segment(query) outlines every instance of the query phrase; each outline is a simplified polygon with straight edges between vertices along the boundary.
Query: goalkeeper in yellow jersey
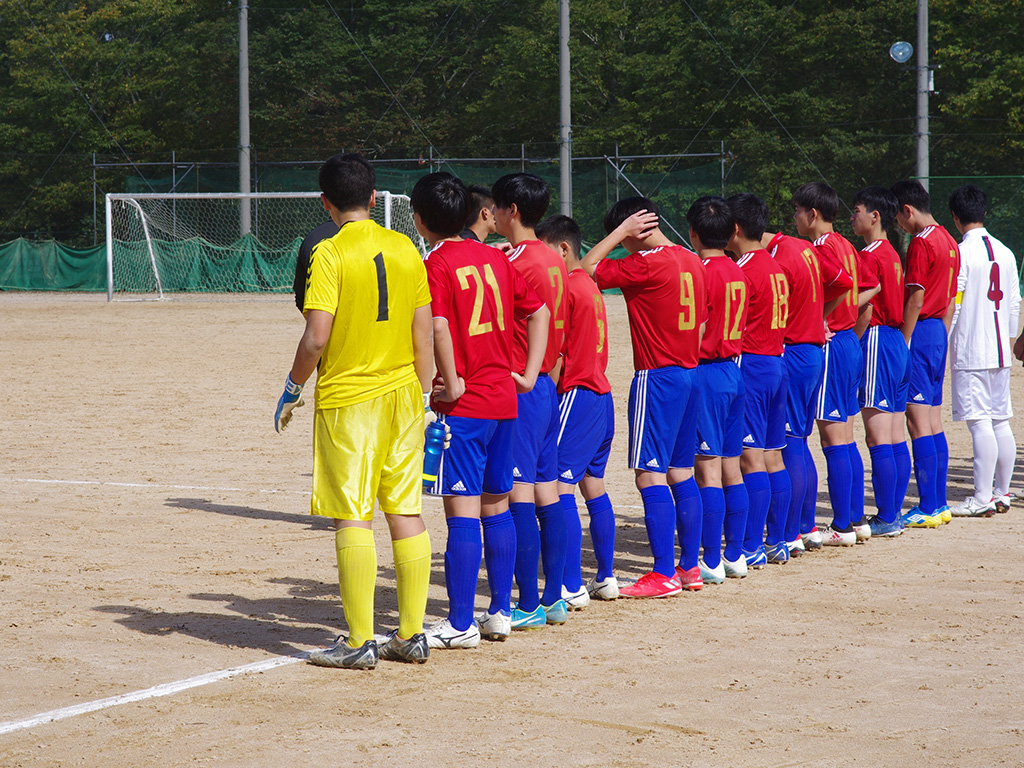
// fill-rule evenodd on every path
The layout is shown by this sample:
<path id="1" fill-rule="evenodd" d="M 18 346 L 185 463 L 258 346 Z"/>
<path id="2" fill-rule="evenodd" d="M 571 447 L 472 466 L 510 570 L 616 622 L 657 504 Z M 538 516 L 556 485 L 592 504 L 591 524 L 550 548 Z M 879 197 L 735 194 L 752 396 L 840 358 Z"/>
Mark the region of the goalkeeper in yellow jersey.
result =
<path id="1" fill-rule="evenodd" d="M 312 652 L 308 660 L 315 665 L 362 669 L 374 668 L 379 658 L 422 663 L 430 654 L 423 630 L 431 556 L 430 542 L 421 515 L 421 483 L 424 437 L 424 413 L 433 372 L 431 299 L 421 255 L 405 235 L 382 228 L 369 217 L 376 198 L 374 169 L 361 155 L 341 154 L 328 159 L 318 175 L 324 206 L 339 229 L 338 234 L 317 244 L 311 255 L 307 276 L 304 309 L 306 326 L 274 418 L 278 432 L 289 423 L 294 408 L 302 404 L 301 388 L 321 360 L 316 386 L 311 513 L 334 518 L 340 592 L 349 632 L 329 648 Z M 385 514 L 392 538 L 399 607 L 399 628 L 378 645 L 373 632 L 373 606 L 377 567 L 372 522 L 375 500 Z"/>

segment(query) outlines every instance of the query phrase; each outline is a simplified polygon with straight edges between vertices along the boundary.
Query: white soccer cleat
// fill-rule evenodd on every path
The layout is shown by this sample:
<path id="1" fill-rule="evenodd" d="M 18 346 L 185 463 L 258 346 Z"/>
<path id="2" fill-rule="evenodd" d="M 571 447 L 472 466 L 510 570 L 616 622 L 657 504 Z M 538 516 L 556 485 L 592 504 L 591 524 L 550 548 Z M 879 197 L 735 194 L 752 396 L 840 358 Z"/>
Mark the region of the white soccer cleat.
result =
<path id="1" fill-rule="evenodd" d="M 433 649 L 463 649 L 476 648 L 480 643 L 481 633 L 474 621 L 467 630 L 459 630 L 453 627 L 449 619 L 445 618 L 434 623 L 424 630 L 427 640 L 428 646 Z"/>
<path id="2" fill-rule="evenodd" d="M 1011 506 L 1011 497 L 1010 493 L 1005 495 L 996 495 L 994 498 L 994 502 L 997 513 L 1004 513 L 1008 512 Z"/>
<path id="3" fill-rule="evenodd" d="M 821 531 L 816 527 L 809 532 L 801 534 L 801 539 L 805 546 L 806 550 L 820 549 L 823 544 L 823 539 Z"/>
<path id="4" fill-rule="evenodd" d="M 511 616 L 500 612 L 492 614 L 486 611 L 476 616 L 476 622 L 481 636 L 486 639 L 494 641 L 503 641 L 510 635 L 512 630 L 511 621 Z"/>
<path id="5" fill-rule="evenodd" d="M 977 501 L 974 496 L 966 498 L 963 503 L 950 508 L 950 512 L 953 517 L 990 517 L 994 515 L 997 509 L 996 500 L 993 499 L 986 503 Z"/>
<path id="6" fill-rule="evenodd" d="M 723 555 L 721 563 L 724 569 L 727 578 L 743 578 L 747 576 L 748 570 L 747 562 L 743 554 L 735 561 L 729 561 Z"/>
<path id="7" fill-rule="evenodd" d="M 856 544 L 857 536 L 852 528 L 846 532 L 835 528 L 830 524 L 820 531 L 822 536 L 824 546 L 852 546 Z"/>
<path id="8" fill-rule="evenodd" d="M 856 537 L 856 543 L 859 544 L 870 540 L 871 536 L 871 527 L 867 516 L 865 516 L 857 523 L 851 524 Z"/>
<path id="9" fill-rule="evenodd" d="M 562 599 L 566 603 L 566 608 L 570 611 L 577 611 L 586 608 L 590 602 L 590 595 L 585 585 L 582 585 L 576 592 L 569 592 L 563 585 L 561 593 Z"/>
<path id="10" fill-rule="evenodd" d="M 587 584 L 586 588 L 591 598 L 599 600 L 614 600 L 619 598 L 619 586 L 616 577 L 611 576 L 601 580 L 593 579 Z"/>

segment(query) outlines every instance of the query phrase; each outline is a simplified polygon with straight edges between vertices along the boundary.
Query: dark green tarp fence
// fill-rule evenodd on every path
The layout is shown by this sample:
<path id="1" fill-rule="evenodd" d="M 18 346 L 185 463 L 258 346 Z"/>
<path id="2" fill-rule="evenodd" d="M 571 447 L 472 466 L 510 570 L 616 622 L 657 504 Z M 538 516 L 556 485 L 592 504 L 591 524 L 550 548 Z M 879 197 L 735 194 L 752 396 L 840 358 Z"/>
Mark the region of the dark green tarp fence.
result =
<path id="1" fill-rule="evenodd" d="M 54 241 L 35 242 L 19 239 L 6 244 L 0 244 L 0 290 L 69 291 L 106 291 L 107 284 L 105 246 L 82 249 L 69 248 Z"/>

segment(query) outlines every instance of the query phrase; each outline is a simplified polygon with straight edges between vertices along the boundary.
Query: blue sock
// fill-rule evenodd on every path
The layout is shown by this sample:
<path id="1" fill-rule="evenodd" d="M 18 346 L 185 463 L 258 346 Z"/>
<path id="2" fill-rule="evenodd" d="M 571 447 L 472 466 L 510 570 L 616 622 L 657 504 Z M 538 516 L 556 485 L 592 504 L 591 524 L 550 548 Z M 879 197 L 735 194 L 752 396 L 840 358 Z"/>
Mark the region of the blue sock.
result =
<path id="1" fill-rule="evenodd" d="M 896 521 L 896 467 L 892 445 L 884 444 L 874 446 L 869 448 L 871 463 L 871 476 L 878 516 L 883 522 L 892 523 Z"/>
<path id="2" fill-rule="evenodd" d="M 585 501 L 590 518 L 589 528 L 597 564 L 597 571 L 596 578 L 600 581 L 612 576 L 615 542 L 615 518 L 612 505 L 607 494 Z"/>
<path id="3" fill-rule="evenodd" d="M 771 490 L 769 477 L 767 472 L 755 472 L 744 475 L 744 483 L 747 489 L 749 498 L 749 509 L 747 518 L 744 538 L 743 549 L 748 552 L 755 552 L 764 542 L 764 534 L 771 501 Z"/>
<path id="4" fill-rule="evenodd" d="M 526 612 L 534 612 L 540 603 L 538 587 L 538 573 L 541 541 L 534 504 L 523 502 L 510 503 L 510 511 L 515 525 L 517 546 L 514 572 L 519 598 L 519 607 Z"/>
<path id="5" fill-rule="evenodd" d="M 833 515 L 832 525 L 845 531 L 849 529 L 851 521 L 850 509 L 852 490 L 852 470 L 850 462 L 850 454 L 847 445 L 823 446 L 827 469 L 827 480 Z"/>
<path id="6" fill-rule="evenodd" d="M 768 478 L 771 496 L 767 521 L 767 534 L 766 541 L 769 546 L 785 541 L 785 529 L 790 506 L 792 492 L 790 477 L 785 469 L 768 474 Z"/>
<path id="7" fill-rule="evenodd" d="M 782 452 L 784 463 L 790 479 L 791 489 L 791 494 L 789 507 L 784 528 L 784 537 L 787 542 L 792 542 L 800 537 L 800 521 L 807 489 L 806 459 L 804 454 L 807 449 L 807 444 L 805 439 L 797 437 L 786 436 L 786 446 Z"/>
<path id="8" fill-rule="evenodd" d="M 675 504 L 676 524 L 681 550 L 679 565 L 685 570 L 697 567 L 701 543 L 703 510 L 701 492 L 695 480 L 692 476 L 685 481 L 673 484 L 671 488 Z"/>
<path id="9" fill-rule="evenodd" d="M 474 602 L 482 551 L 480 519 L 465 517 L 450 517 L 446 519 L 448 532 L 445 554 L 445 567 L 446 585 L 449 598 L 449 619 L 453 627 L 461 631 L 467 630 L 473 623 Z"/>
<path id="10" fill-rule="evenodd" d="M 560 501 L 552 504 L 536 508 L 540 529 L 541 556 L 545 579 L 545 584 L 541 601 L 543 605 L 550 606 L 561 599 L 561 595 L 566 555 L 566 518 Z"/>
<path id="11" fill-rule="evenodd" d="M 517 551 L 516 540 L 516 530 L 511 513 L 507 510 L 500 514 L 482 518 L 484 557 L 491 599 L 489 610 L 492 614 L 501 612 L 510 613 L 512 584 Z"/>
<path id="12" fill-rule="evenodd" d="M 863 461 L 855 442 L 851 442 L 847 446 L 850 457 L 851 471 L 851 495 L 850 518 L 852 524 L 864 519 L 865 501 L 865 474 Z"/>
<path id="13" fill-rule="evenodd" d="M 895 498 L 897 514 L 902 514 L 905 500 L 909 485 L 911 474 L 911 464 L 910 453 L 906 441 L 893 444 L 893 450 L 896 469 L 896 477 Z"/>
<path id="14" fill-rule="evenodd" d="M 939 432 L 933 436 L 936 454 L 936 477 L 935 481 L 936 493 L 936 502 L 937 508 L 948 506 L 947 489 L 949 455 L 948 446 L 944 432 Z"/>
<path id="15" fill-rule="evenodd" d="M 723 527 L 724 539 L 724 557 L 731 562 L 735 562 L 741 557 L 749 508 L 749 497 L 746 485 L 742 483 L 728 486 L 723 489 L 725 502 L 725 518 Z"/>
<path id="16" fill-rule="evenodd" d="M 721 561 L 722 538 L 726 509 L 725 493 L 722 488 L 710 486 L 700 488 L 700 494 L 703 511 L 701 534 L 701 542 L 703 550 L 703 559 L 708 568 L 717 568 Z"/>
<path id="17" fill-rule="evenodd" d="M 640 490 L 644 509 L 644 520 L 654 560 L 653 570 L 661 575 L 675 577 L 674 547 L 675 535 L 675 506 L 671 491 L 667 485 L 654 485 Z"/>
<path id="18" fill-rule="evenodd" d="M 936 509 L 936 493 L 935 489 L 937 469 L 937 463 L 934 440 L 931 435 L 927 435 L 912 440 L 914 473 L 918 487 L 919 497 L 919 506 L 922 512 L 931 515 Z"/>
<path id="19" fill-rule="evenodd" d="M 566 533 L 566 543 L 563 578 L 563 584 L 568 591 L 575 592 L 579 590 L 582 585 L 581 560 L 582 538 L 582 528 L 575 493 L 560 495 L 560 501 L 565 519 Z"/>
<path id="20" fill-rule="evenodd" d="M 805 438 L 804 446 L 805 454 L 805 466 L 807 477 L 807 489 L 800 518 L 800 533 L 809 533 L 816 528 L 816 508 L 818 496 L 818 478 L 817 469 Z"/>

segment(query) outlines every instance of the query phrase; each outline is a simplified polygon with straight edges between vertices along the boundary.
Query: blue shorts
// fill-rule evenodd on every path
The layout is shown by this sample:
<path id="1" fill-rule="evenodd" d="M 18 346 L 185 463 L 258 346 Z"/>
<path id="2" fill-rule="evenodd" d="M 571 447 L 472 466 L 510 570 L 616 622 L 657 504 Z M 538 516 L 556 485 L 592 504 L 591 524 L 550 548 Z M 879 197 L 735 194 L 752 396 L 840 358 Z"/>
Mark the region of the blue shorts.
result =
<path id="1" fill-rule="evenodd" d="M 946 363 L 948 338 L 943 320 L 938 317 L 918 321 L 912 334 L 910 347 L 911 369 L 911 376 L 907 399 L 907 404 L 937 406 L 942 404 L 943 385 Z"/>
<path id="2" fill-rule="evenodd" d="M 742 442 L 744 448 L 775 450 L 784 448 L 786 444 L 786 430 L 787 372 L 782 356 L 770 356 L 745 353 L 740 357 L 740 368 L 745 389 L 745 405 L 744 412 L 745 434 Z"/>
<path id="3" fill-rule="evenodd" d="M 805 343 L 801 344 L 786 345 L 783 357 L 788 377 L 786 423 L 786 436 L 805 438 L 812 434 L 815 417 L 815 410 L 821 385 L 825 358 L 824 349 L 814 344 Z"/>
<path id="4" fill-rule="evenodd" d="M 518 414 L 513 444 L 513 481 L 528 484 L 556 481 L 558 474 L 557 459 L 558 409 L 558 397 L 554 383 L 548 375 L 542 374 L 538 378 L 534 387 L 530 392 L 518 395 Z"/>
<path id="5" fill-rule="evenodd" d="M 897 390 L 896 405 L 896 412 L 905 413 L 908 397 L 908 393 L 910 384 L 912 365 L 912 357 L 908 348 L 904 373 Z M 904 347 L 906 345 L 904 340 Z"/>
<path id="6" fill-rule="evenodd" d="M 695 370 L 674 366 L 655 369 L 636 371 L 630 389 L 628 410 L 629 426 L 629 443 L 628 466 L 633 469 L 664 473 L 671 467 L 692 468 L 696 445 L 696 422 L 699 389 L 694 386 Z"/>
<path id="7" fill-rule="evenodd" d="M 439 414 L 438 420 L 448 425 L 451 432 L 450 446 L 443 452 L 437 480 L 426 492 L 431 495 L 454 496 L 478 496 L 484 493 L 495 495 L 507 494 L 512 489 L 512 447 L 516 423 L 515 419 L 497 420 L 470 418 Z"/>
<path id="8" fill-rule="evenodd" d="M 697 415 L 697 454 L 702 456 L 739 457 L 742 452 L 745 425 L 744 418 L 745 389 L 740 368 L 734 360 L 729 359 L 711 362 L 702 362 L 697 369 L 697 385 L 700 391 L 700 399 Z"/>
<path id="9" fill-rule="evenodd" d="M 561 395 L 559 408 L 558 459 L 559 481 L 571 485 L 577 484 L 585 475 L 603 479 L 614 433 L 614 404 L 611 393 L 599 394 L 582 387 L 576 387 Z"/>
<path id="10" fill-rule="evenodd" d="M 866 330 L 861 340 L 865 361 L 865 371 L 859 391 L 859 400 L 861 408 L 870 408 L 889 413 L 899 412 L 899 392 L 902 380 L 907 369 L 908 349 L 901 331 L 891 326 L 872 326 Z"/>
<path id="11" fill-rule="evenodd" d="M 822 383 L 816 405 L 815 418 L 822 421 L 843 422 L 860 412 L 858 392 L 864 361 L 859 339 L 852 328 L 835 334 L 825 347 L 825 363 Z"/>

